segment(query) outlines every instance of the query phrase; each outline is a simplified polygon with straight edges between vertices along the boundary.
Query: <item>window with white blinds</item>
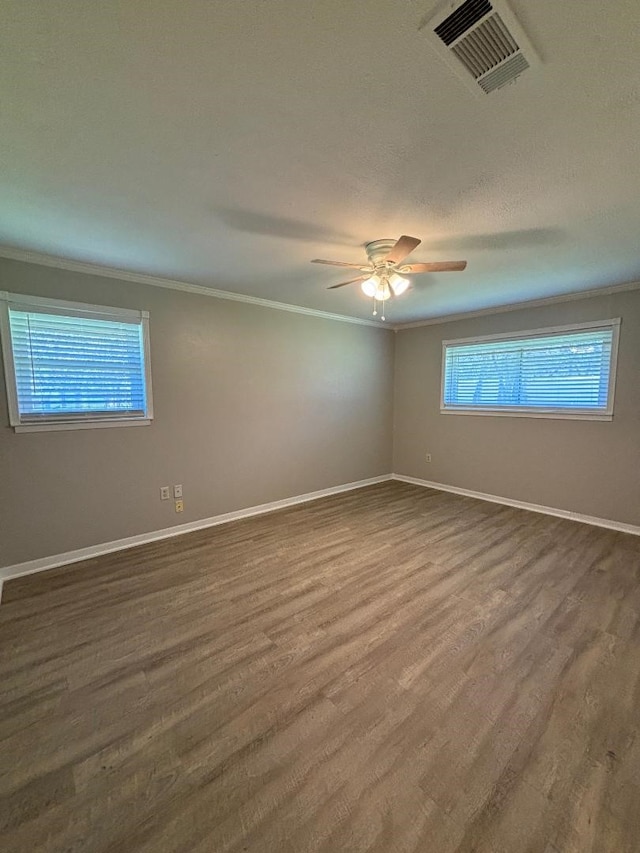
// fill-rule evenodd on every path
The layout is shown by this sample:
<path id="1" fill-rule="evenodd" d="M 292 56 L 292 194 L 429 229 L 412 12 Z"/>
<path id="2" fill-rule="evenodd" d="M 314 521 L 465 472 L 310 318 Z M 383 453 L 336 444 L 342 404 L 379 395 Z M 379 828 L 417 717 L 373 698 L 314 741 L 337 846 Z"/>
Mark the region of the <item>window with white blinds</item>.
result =
<path id="1" fill-rule="evenodd" d="M 150 423 L 152 415 L 147 312 L 110 308 L 4 294 L 2 300 L 2 341 L 9 406 L 10 423 L 18 430 Z"/>
<path id="2" fill-rule="evenodd" d="M 441 411 L 447 413 L 510 415 L 604 419 L 612 419 L 618 340 L 620 319 L 525 332 L 512 336 L 495 336 L 443 342 L 443 359 Z"/>

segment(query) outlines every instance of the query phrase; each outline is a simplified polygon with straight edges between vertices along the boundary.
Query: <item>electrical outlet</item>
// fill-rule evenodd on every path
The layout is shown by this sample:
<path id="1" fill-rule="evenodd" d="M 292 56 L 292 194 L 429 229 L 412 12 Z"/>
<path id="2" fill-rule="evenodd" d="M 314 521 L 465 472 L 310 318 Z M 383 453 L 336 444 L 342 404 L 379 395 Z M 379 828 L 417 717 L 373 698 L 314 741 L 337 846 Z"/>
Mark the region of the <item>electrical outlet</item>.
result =
<path id="1" fill-rule="evenodd" d="M 176 484 L 173 488 L 173 494 L 175 499 L 182 498 L 183 494 L 183 489 L 182 484 Z"/>
<path id="2" fill-rule="evenodd" d="M 160 488 L 160 496 L 161 500 L 169 500 L 170 498 L 170 487 L 168 486 L 164 486 Z"/>
<path id="3" fill-rule="evenodd" d="M 432 461 L 432 457 L 431 453 L 426 453 L 425 456 L 425 462 L 427 463 L 431 463 Z"/>
<path id="4" fill-rule="evenodd" d="M 175 513 L 179 513 L 183 512 L 184 508 L 184 503 L 182 499 L 178 499 L 180 500 L 175 500 Z"/>

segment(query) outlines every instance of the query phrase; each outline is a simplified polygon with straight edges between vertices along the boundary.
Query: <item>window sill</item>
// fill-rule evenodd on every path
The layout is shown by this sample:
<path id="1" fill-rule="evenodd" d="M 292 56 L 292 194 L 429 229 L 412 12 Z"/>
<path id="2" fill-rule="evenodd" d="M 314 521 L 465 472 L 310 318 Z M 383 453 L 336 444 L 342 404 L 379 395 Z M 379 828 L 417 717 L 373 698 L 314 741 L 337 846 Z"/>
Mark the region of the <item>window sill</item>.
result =
<path id="1" fill-rule="evenodd" d="M 146 426 L 151 425 L 152 421 L 149 417 L 145 419 L 131 419 L 69 422 L 51 422 L 45 423 L 16 425 L 12 427 L 16 433 L 55 431 L 104 428 L 123 427 Z"/>
<path id="2" fill-rule="evenodd" d="M 522 410 L 518 411 L 485 409 L 481 410 L 471 409 L 463 409 L 441 408 L 439 413 L 451 415 L 513 417 L 520 418 L 536 418 L 601 421 L 613 421 L 613 413 L 597 413 L 577 412 L 575 413 L 531 410 Z"/>

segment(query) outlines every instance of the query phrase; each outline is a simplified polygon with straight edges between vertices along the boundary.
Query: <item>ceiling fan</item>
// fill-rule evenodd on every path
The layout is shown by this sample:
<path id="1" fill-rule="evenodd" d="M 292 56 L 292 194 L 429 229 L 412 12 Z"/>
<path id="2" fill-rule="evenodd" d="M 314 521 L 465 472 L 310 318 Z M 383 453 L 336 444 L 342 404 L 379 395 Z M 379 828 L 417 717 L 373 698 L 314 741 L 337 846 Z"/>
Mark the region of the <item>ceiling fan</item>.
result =
<path id="1" fill-rule="evenodd" d="M 364 265 L 319 259 L 311 260 L 315 263 L 357 269 L 363 274 L 353 279 L 329 287 L 328 289 L 336 289 L 350 284 L 359 283 L 363 292 L 374 299 L 374 317 L 377 313 L 376 301 L 382 301 L 382 320 L 384 320 L 384 302 L 393 296 L 398 296 L 405 292 L 410 283 L 405 274 L 418 274 L 432 272 L 463 271 L 466 267 L 467 261 L 455 261 L 424 263 L 404 264 L 403 260 L 422 242 L 417 238 L 403 235 L 397 241 L 392 239 L 381 239 L 366 244 L 365 248 L 368 258 L 368 263 Z"/>

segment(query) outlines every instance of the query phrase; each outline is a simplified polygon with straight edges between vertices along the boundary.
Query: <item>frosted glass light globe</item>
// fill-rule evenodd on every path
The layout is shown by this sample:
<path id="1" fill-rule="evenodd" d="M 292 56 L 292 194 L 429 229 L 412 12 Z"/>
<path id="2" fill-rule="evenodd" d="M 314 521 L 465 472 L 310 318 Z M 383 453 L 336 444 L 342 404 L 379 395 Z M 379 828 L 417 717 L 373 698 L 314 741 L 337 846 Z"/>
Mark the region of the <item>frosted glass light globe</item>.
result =
<path id="1" fill-rule="evenodd" d="M 390 278 L 389 283 L 395 295 L 398 296 L 405 292 L 408 287 L 410 283 L 409 279 L 403 277 L 399 275 L 394 273 Z"/>
<path id="2" fill-rule="evenodd" d="M 376 294 L 376 291 L 379 286 L 380 282 L 379 278 L 377 276 L 373 276 L 361 283 L 361 289 L 367 296 L 372 297 Z"/>

